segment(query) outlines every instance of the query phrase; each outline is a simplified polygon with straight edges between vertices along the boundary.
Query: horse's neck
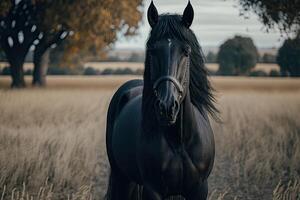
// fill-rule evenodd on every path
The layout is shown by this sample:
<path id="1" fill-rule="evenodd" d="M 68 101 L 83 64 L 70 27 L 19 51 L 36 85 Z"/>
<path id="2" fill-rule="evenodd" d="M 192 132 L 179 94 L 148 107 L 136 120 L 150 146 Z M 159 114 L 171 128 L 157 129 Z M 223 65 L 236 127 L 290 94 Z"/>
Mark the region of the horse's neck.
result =
<path id="1" fill-rule="evenodd" d="M 182 120 L 182 136 L 184 141 L 189 140 L 193 131 L 192 131 L 195 127 L 195 115 L 194 111 L 195 108 L 192 103 L 190 95 L 189 90 L 188 90 L 184 101 L 182 106 L 183 110 L 183 113 L 179 120 Z"/>
<path id="2" fill-rule="evenodd" d="M 193 106 L 191 101 L 189 92 L 188 92 L 181 106 L 181 109 L 176 122 L 174 126 L 170 127 L 163 131 L 166 138 L 169 142 L 171 144 L 172 142 L 173 146 L 179 147 L 180 146 L 184 146 L 185 141 L 189 141 L 192 136 L 193 131 L 192 131 L 195 127 L 194 107 Z"/>

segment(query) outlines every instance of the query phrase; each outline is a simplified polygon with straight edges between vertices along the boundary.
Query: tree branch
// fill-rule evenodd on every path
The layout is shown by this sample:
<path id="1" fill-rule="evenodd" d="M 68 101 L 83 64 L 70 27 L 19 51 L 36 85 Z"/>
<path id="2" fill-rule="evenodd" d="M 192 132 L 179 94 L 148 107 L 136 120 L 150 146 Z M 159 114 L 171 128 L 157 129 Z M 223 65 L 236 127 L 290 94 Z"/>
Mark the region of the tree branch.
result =
<path id="1" fill-rule="evenodd" d="M 68 37 L 69 33 L 70 32 L 65 29 L 61 29 L 61 30 L 57 32 L 57 33 L 52 36 L 48 42 L 47 47 L 48 45 L 48 48 L 52 46 L 54 44 L 58 45 L 62 43 L 62 41 L 63 41 Z"/>

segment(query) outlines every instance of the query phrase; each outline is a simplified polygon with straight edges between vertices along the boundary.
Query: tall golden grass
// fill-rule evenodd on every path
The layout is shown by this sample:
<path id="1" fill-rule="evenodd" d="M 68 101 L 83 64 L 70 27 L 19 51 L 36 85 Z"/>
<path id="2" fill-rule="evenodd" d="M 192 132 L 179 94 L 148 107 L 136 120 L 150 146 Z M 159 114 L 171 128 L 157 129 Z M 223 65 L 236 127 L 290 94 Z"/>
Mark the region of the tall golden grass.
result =
<path id="1" fill-rule="evenodd" d="M 45 188 L 49 190 L 49 184 L 52 184 L 52 199 L 67 199 L 69 195 L 76 195 L 83 188 L 93 186 L 93 192 L 98 195 L 103 195 L 106 184 L 106 177 L 108 173 L 108 164 L 106 160 L 104 141 L 106 110 L 112 92 L 99 91 L 93 90 L 89 91 L 49 90 L 33 90 L 29 91 L 0 91 L 0 114 L 0 184 L 1 190 L 6 185 L 6 190 L 5 197 L 10 197 L 13 191 L 22 191 L 23 185 L 26 185 L 26 190 L 30 196 L 37 198 L 40 188 Z M 48 184 L 44 185 L 47 179 Z"/>
<path id="2" fill-rule="evenodd" d="M 111 88 L 108 83 L 104 88 L 98 87 L 88 87 L 89 84 L 98 84 L 98 80 L 91 79 L 92 83 L 79 78 L 74 81 L 73 87 L 58 84 L 54 85 L 57 80 L 50 80 L 50 89 L 0 90 L 0 199 L 12 199 L 16 200 L 35 199 L 46 200 L 66 199 L 81 200 L 100 199 L 104 196 L 109 168 L 106 156 L 105 145 L 105 129 L 106 111 L 116 83 L 121 80 L 110 78 Z M 217 95 L 218 105 L 221 111 L 222 123 L 212 122 L 216 141 L 216 157 L 215 166 L 209 179 L 210 199 L 282 199 L 295 200 L 300 198 L 300 161 L 300 123 L 299 119 L 300 107 L 300 93 L 296 86 L 289 91 L 289 87 L 279 87 L 278 81 L 284 85 L 287 80 L 273 79 L 273 86 L 264 80 L 256 79 L 265 85 L 261 85 L 262 89 L 257 89 L 259 85 L 252 83 L 252 79 L 236 79 L 224 81 L 221 77 L 213 80 L 213 84 L 217 86 L 218 91 Z M 231 82 L 233 90 L 227 86 L 222 88 L 222 80 L 225 85 Z M 85 87 L 80 87 L 79 81 L 86 83 Z M 235 84 L 241 84 L 241 90 Z"/>
<path id="3" fill-rule="evenodd" d="M 300 79 L 284 78 L 269 78 L 247 77 L 228 77 L 216 76 L 211 78 L 212 83 L 216 90 L 220 92 L 237 91 L 258 91 L 289 92 L 294 92 L 300 91 Z M 47 88 L 54 89 L 88 89 L 113 90 L 119 86 L 126 81 L 133 79 L 141 79 L 141 76 L 131 76 L 126 75 L 122 76 L 94 76 L 90 77 L 84 76 L 47 76 Z M 9 89 L 11 81 L 11 77 L 0 77 L 0 89 Z M 26 76 L 25 80 L 30 88 L 30 86 L 32 81 L 31 77 Z"/>
<path id="4" fill-rule="evenodd" d="M 299 198 L 285 198 L 288 199 L 300 199 L 300 186 L 298 182 L 300 177 L 300 121 L 298 120 L 300 109 L 300 93 L 274 93 L 250 91 L 224 94 L 219 100 L 223 123 L 213 123 L 213 127 L 215 135 L 217 152 L 216 162 L 211 181 L 211 186 L 220 192 L 227 191 L 227 195 L 232 198 L 237 197 L 237 199 L 272 199 L 274 190 L 274 199 L 285 199 L 283 198 L 278 198 L 278 193 L 290 192 L 288 195 L 297 194 Z M 297 184 L 293 187 L 288 187 L 293 183 Z M 276 189 L 276 186 L 281 188 L 280 190 Z M 219 185 L 218 182 L 224 183 Z"/>

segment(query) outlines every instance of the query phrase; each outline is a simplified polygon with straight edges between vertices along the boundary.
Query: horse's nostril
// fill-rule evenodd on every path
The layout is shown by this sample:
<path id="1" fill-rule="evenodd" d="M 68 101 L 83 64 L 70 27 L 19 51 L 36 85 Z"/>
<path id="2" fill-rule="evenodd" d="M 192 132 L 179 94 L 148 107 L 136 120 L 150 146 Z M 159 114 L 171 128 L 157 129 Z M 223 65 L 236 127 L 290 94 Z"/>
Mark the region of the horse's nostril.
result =
<path id="1" fill-rule="evenodd" d="M 159 110 L 160 111 L 160 115 L 163 115 L 164 111 L 165 113 L 165 108 L 163 102 L 160 100 L 156 100 L 155 105 Z"/>
<path id="2" fill-rule="evenodd" d="M 155 102 L 155 106 L 158 108 L 159 108 L 160 100 L 156 100 Z"/>
<path id="3" fill-rule="evenodd" d="M 170 119 L 173 119 L 178 111 L 179 107 L 179 103 L 178 101 L 174 99 L 171 101 L 169 101 L 166 103 L 163 101 L 159 99 L 158 98 L 155 102 L 155 106 L 159 113 L 159 115 L 164 116 Z"/>
<path id="4" fill-rule="evenodd" d="M 174 105 L 174 109 L 176 112 L 179 108 L 179 102 L 176 100 L 175 100 Z"/>
<path id="5" fill-rule="evenodd" d="M 169 110 L 168 116 L 169 114 L 169 118 L 174 118 L 175 116 L 178 111 L 179 107 L 179 102 L 175 100 L 172 102 L 170 109 Z"/>

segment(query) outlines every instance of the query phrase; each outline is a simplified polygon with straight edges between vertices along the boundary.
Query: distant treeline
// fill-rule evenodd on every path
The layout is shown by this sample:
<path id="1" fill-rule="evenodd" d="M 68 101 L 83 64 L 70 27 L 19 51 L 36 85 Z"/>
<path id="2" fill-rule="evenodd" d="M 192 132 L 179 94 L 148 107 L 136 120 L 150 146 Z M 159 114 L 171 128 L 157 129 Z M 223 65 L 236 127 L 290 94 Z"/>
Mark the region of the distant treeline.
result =
<path id="1" fill-rule="evenodd" d="M 219 67 L 217 72 L 211 72 L 212 75 L 237 76 L 289 76 L 296 77 L 300 76 L 300 39 L 286 40 L 276 53 L 267 53 L 261 54 L 250 37 L 236 36 L 227 40 L 221 45 L 218 52 L 208 52 L 206 56 L 206 63 L 218 63 L 220 67 Z M 143 74 L 142 70 L 134 70 L 130 68 L 123 68 L 115 69 L 111 67 L 104 70 L 98 70 L 92 67 L 85 68 L 82 62 L 79 61 L 74 63 L 70 67 L 67 63 L 66 66 L 62 66 L 60 62 L 59 53 L 55 51 L 60 49 L 58 48 L 51 52 L 49 58 L 50 61 L 47 75 L 113 75 L 134 74 L 139 75 Z M 128 53 L 124 54 L 117 54 L 111 55 L 104 59 L 97 61 L 116 62 L 144 62 L 145 57 L 143 52 L 136 52 Z M 258 71 L 254 68 L 259 63 L 277 63 L 280 68 L 279 72 L 274 70 L 270 73 L 262 70 Z M 10 75 L 10 69 L 7 67 L 0 71 L 0 75 Z M 32 75 L 32 70 L 26 70 L 24 74 L 27 75 Z M 0 50 L 0 58 L 4 58 Z"/>
<path id="2" fill-rule="evenodd" d="M 49 67 L 48 70 L 47 74 L 50 75 L 84 75 L 88 76 L 107 75 L 143 75 L 143 71 L 142 69 L 138 69 L 134 70 L 130 68 L 119 68 L 117 69 L 107 68 L 101 71 L 92 67 L 83 68 L 69 68 L 53 67 Z M 1 69 L 0 70 L 0 75 L 5 76 L 9 76 L 11 75 L 11 71 L 9 67 L 8 66 Z M 29 69 L 25 70 L 24 75 L 30 75 L 34 74 L 32 69 Z"/>
<path id="3" fill-rule="evenodd" d="M 263 53 L 262 55 L 258 55 L 258 63 L 266 63 L 270 64 L 277 63 L 276 56 L 276 55 L 269 53 Z M 218 63 L 218 53 L 215 53 L 211 51 L 209 51 L 206 56 L 206 62 L 209 63 Z"/>
<path id="4" fill-rule="evenodd" d="M 123 57 L 116 55 L 108 55 L 105 59 L 95 58 L 89 61 L 94 62 L 144 62 L 145 58 L 145 54 L 143 53 L 131 52 L 133 53 L 128 54 L 128 56 L 123 56 Z M 276 55 L 271 53 L 262 53 L 264 54 L 259 54 L 258 61 L 260 63 L 276 63 Z M 206 56 L 206 62 L 209 63 L 217 63 L 218 61 L 217 56 L 218 58 L 218 52 L 209 51 L 208 52 L 205 56 Z M 50 61 L 50 65 L 53 63 L 57 64 L 54 60 L 60 59 L 58 57 L 58 56 L 53 53 L 51 53 Z M 0 62 L 5 62 L 7 61 L 3 52 L 0 49 Z M 27 57 L 26 58 L 26 62 L 33 62 L 32 56 L 33 58 L 32 52 L 29 52 Z"/>

